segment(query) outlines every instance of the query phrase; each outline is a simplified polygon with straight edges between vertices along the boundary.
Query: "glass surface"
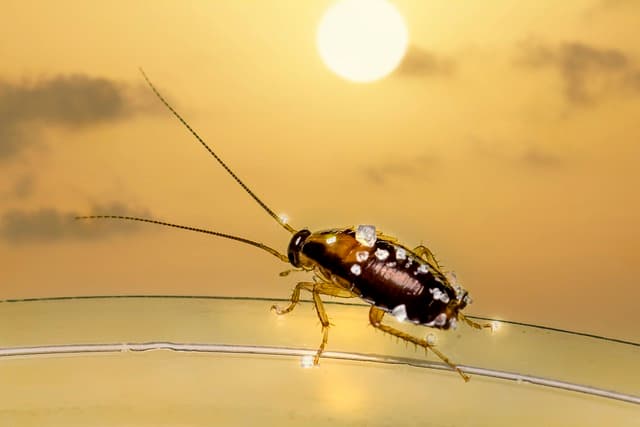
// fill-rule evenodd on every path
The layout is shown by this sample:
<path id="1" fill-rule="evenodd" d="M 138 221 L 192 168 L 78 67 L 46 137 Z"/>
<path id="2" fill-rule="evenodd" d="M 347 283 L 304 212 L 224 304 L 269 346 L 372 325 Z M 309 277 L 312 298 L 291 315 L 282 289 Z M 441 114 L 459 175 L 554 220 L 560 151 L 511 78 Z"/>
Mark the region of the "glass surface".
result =
<path id="1" fill-rule="evenodd" d="M 133 426 L 288 425 L 475 425 L 621 425 L 640 425 L 640 348 L 639 344 L 501 321 L 495 331 L 475 331 L 463 325 L 453 332 L 401 324 L 389 317 L 386 322 L 420 336 L 433 332 L 439 348 L 473 377 L 467 384 L 432 355 L 398 342 L 368 325 L 368 306 L 327 302 L 326 307 L 332 322 L 327 350 L 318 367 L 303 368 L 304 355 L 313 354 L 320 341 L 320 326 L 311 303 L 303 302 L 289 315 L 277 316 L 268 309 L 277 300 L 204 297 L 136 297 L 128 296 L 0 301 L 0 425 Z"/>

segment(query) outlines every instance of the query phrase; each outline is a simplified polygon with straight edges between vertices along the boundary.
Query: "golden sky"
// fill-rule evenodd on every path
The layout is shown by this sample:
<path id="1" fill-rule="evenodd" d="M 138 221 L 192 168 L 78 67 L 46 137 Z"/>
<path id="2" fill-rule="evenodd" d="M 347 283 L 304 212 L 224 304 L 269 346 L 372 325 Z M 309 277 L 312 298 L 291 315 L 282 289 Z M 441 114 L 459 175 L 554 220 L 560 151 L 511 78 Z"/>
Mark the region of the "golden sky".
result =
<path id="1" fill-rule="evenodd" d="M 502 1 L 394 0 L 408 24 L 411 46 L 400 67 L 387 78 L 371 84 L 354 84 L 341 79 L 325 68 L 315 48 L 315 30 L 330 1 L 263 1 L 169 2 L 4 1 L 0 24 L 0 298 L 77 295 L 144 294 L 228 295 L 286 297 L 299 276 L 278 277 L 286 266 L 263 252 L 234 242 L 160 227 L 107 222 L 79 224 L 70 218 L 81 213 L 129 213 L 241 235 L 285 250 L 290 238 L 226 174 L 150 93 L 137 69 L 141 65 L 161 91 L 240 176 L 275 212 L 286 212 L 295 228 L 319 229 L 370 222 L 410 246 L 426 243 L 474 295 L 471 314 L 535 323 L 639 341 L 640 179 L 640 44 L 640 3 L 632 0 Z"/>

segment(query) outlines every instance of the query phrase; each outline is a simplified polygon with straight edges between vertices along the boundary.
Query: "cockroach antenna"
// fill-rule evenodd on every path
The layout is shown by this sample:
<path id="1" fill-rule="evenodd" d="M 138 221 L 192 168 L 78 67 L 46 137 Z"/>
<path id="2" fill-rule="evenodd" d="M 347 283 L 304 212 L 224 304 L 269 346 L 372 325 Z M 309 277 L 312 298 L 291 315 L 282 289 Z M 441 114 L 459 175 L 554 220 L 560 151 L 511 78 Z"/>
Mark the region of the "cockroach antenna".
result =
<path id="1" fill-rule="evenodd" d="M 166 100 L 150 80 L 142 68 L 139 68 L 140 72 L 151 89 L 158 98 L 202 145 L 249 195 L 277 222 L 290 233 L 294 234 L 298 231 L 286 223 L 284 219 L 277 215 L 250 189 L 244 183 L 225 163 L 173 107 Z M 79 220 L 90 219 L 110 219 L 125 220 L 143 222 L 171 227 L 208 234 L 245 243 L 262 249 L 270 253 L 285 262 L 289 262 L 288 257 L 272 248 L 261 243 L 244 238 L 228 234 L 194 227 L 181 225 L 150 219 L 136 217 L 116 215 L 91 215 L 89 216 L 78 216 L 75 218 Z"/>
<path id="2" fill-rule="evenodd" d="M 287 256 L 268 246 L 261 243 L 244 238 L 228 234 L 195 227 L 181 225 L 155 220 L 137 217 L 114 215 L 90 215 L 88 216 L 77 216 L 74 218 L 78 220 L 87 219 L 113 219 L 134 221 L 143 222 L 181 229 L 196 232 L 203 233 L 241 242 L 247 244 L 260 248 L 273 255 L 286 263 L 290 263 Z"/>
<path id="3" fill-rule="evenodd" d="M 165 99 L 160 93 L 147 76 L 142 68 L 139 69 L 145 80 L 155 94 L 160 100 L 187 129 L 233 178 L 263 209 L 283 227 L 292 234 L 298 232 L 288 224 L 280 217 L 273 212 L 260 198 L 256 196 L 225 163 L 185 120 Z"/>

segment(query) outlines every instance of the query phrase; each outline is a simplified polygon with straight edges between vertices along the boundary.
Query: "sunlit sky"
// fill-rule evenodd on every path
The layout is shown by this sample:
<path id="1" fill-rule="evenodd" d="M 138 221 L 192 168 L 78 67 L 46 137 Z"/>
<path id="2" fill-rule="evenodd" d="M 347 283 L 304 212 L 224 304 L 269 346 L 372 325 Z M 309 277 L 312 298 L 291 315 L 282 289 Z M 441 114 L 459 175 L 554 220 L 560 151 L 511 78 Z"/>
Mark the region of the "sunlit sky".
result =
<path id="1" fill-rule="evenodd" d="M 316 51 L 315 34 L 320 18 L 332 1 L 268 1 L 197 2 L 4 2 L 0 22 L 0 298 L 81 295 L 142 294 L 219 295 L 286 297 L 300 276 L 278 277 L 287 266 L 259 250 L 229 241 L 160 227 L 109 222 L 79 224 L 69 218 L 82 213 L 129 213 L 236 234 L 285 250 L 290 237 L 233 182 L 148 90 L 138 70 L 139 65 L 180 112 L 274 211 L 287 213 L 294 227 L 317 229 L 369 223 L 409 245 L 427 244 L 475 297 L 469 314 L 516 320 L 640 341 L 640 285 L 640 168 L 640 43 L 640 3 L 632 0 L 510 1 L 393 1 L 409 26 L 410 48 L 399 68 L 381 81 L 361 85 L 341 79 L 326 68 Z"/>

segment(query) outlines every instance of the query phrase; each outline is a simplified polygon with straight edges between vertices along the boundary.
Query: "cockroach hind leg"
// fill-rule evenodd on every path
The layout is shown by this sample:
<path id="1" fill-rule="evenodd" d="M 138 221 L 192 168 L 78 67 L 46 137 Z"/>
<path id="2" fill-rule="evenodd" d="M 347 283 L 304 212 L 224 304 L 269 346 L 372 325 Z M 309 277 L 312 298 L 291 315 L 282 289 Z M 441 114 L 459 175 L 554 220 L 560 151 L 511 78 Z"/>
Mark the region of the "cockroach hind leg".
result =
<path id="1" fill-rule="evenodd" d="M 447 365 L 461 376 L 466 383 L 471 378 L 466 374 L 454 363 L 450 359 L 437 349 L 434 345 L 430 344 L 425 340 L 417 338 L 409 334 L 386 325 L 382 324 L 382 322 L 385 312 L 377 307 L 372 306 L 369 313 L 369 320 L 372 326 L 380 330 L 405 341 L 412 343 L 425 349 L 425 351 L 431 351 Z"/>

